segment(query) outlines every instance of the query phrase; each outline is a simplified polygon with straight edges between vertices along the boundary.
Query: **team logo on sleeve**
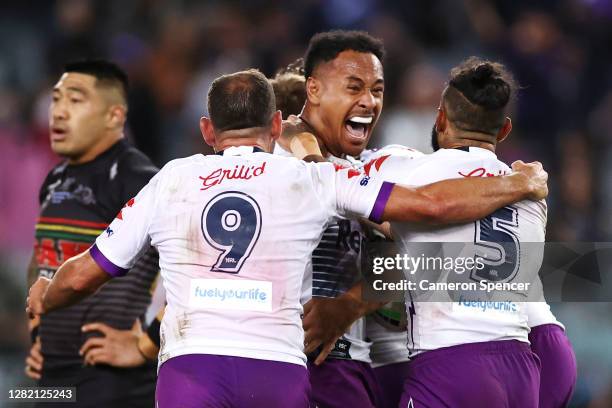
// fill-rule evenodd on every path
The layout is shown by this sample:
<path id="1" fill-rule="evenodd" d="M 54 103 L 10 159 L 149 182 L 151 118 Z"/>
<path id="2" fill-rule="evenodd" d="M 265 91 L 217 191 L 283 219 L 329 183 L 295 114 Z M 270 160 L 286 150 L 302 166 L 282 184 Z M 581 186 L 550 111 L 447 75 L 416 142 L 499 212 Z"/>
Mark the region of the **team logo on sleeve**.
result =
<path id="1" fill-rule="evenodd" d="M 366 175 L 370 176 L 370 171 L 372 166 L 374 166 L 376 171 L 378 171 L 382 165 L 385 160 L 391 156 L 389 155 L 385 155 L 373 160 L 369 161 L 363 168 L 366 174 Z"/>

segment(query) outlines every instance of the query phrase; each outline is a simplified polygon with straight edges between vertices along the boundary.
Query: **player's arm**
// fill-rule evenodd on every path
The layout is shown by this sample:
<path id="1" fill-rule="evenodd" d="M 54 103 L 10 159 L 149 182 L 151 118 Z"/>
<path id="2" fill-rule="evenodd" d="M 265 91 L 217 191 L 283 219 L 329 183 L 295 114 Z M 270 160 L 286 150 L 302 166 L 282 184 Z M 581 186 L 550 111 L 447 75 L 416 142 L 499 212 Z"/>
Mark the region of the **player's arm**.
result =
<path id="1" fill-rule="evenodd" d="M 360 318 L 379 309 L 387 302 L 366 301 L 362 299 L 363 281 L 358 283 L 341 295 L 335 298 L 314 298 L 304 306 L 304 314 L 302 322 L 305 334 L 304 342 L 306 355 L 313 352 L 322 345 L 322 350 L 315 360 L 316 365 L 321 364 L 333 349 L 339 337 L 348 331 L 351 325 Z"/>
<path id="2" fill-rule="evenodd" d="M 313 166 L 319 171 L 318 178 L 319 186 L 325 186 L 321 192 L 334 200 L 333 207 L 338 215 L 352 218 L 365 217 L 375 222 L 392 221 L 419 223 L 437 225 L 442 224 L 465 223 L 483 218 L 501 207 L 526 199 L 538 200 L 547 196 L 547 174 L 538 162 L 527 164 L 519 162 L 513 164 L 514 173 L 506 176 L 479 178 L 450 179 L 418 187 L 399 186 L 384 180 L 384 174 L 378 173 L 370 176 L 353 169 L 341 169 L 336 171 L 334 176 L 329 174 L 330 167 L 321 165 Z"/>
<path id="3" fill-rule="evenodd" d="M 35 253 L 33 253 L 27 269 L 27 284 L 29 288 L 36 280 L 38 275 L 38 266 Z"/>
<path id="4" fill-rule="evenodd" d="M 383 202 L 387 198 L 383 209 L 375 207 L 370 217 L 372 221 L 399 221 L 421 223 L 438 225 L 470 222 L 484 217 L 502 207 L 526 199 L 535 200 L 544 199 L 548 195 L 547 180 L 548 176 L 539 162 L 529 163 L 515 162 L 512 167 L 514 171 L 511 175 L 497 177 L 456 179 L 446 180 L 419 187 L 408 187 L 384 183 L 378 198 Z"/>
<path id="5" fill-rule="evenodd" d="M 125 275 L 144 251 L 150 247 L 150 238 L 148 232 L 150 222 L 153 216 L 157 194 L 157 182 L 158 178 L 154 177 L 134 198 L 129 200 L 106 230 L 96 239 L 96 243 L 88 250 L 64 262 L 56 272 L 52 280 L 40 276 L 35 284 L 30 288 L 27 311 L 31 314 L 38 315 L 73 304 L 92 294 L 102 285 L 113 277 Z"/>
<path id="6" fill-rule="evenodd" d="M 34 315 L 40 315 L 56 309 L 74 304 L 97 291 L 99 287 L 113 277 L 102 269 L 90 254 L 91 249 L 70 259 L 63 263 L 51 279 L 40 277 L 30 289 L 27 304 L 27 312 Z"/>
<path id="7" fill-rule="evenodd" d="M 27 270 L 27 286 L 28 288 L 32 286 L 36 280 L 38 275 L 38 266 L 36 258 L 36 253 L 33 253 Z M 36 343 L 38 335 L 38 329 L 40 324 L 40 320 L 37 316 L 33 318 L 29 318 L 28 323 L 29 332 L 30 332 L 31 341 L 33 345 Z"/>

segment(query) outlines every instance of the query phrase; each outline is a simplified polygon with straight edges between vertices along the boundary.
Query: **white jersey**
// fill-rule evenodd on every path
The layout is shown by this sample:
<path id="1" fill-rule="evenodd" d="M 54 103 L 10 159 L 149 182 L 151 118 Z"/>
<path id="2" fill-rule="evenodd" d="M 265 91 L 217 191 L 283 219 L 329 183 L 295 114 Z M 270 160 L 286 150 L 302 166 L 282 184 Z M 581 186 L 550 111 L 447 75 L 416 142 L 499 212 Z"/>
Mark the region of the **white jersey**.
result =
<path id="1" fill-rule="evenodd" d="M 528 324 L 530 328 L 546 324 L 554 324 L 560 327 L 565 331 L 565 326 L 560 322 L 556 318 L 552 312 L 548 303 L 544 302 L 528 302 L 526 303 L 528 319 Z"/>
<path id="2" fill-rule="evenodd" d="M 366 177 L 354 170 L 336 170 L 331 163 L 315 164 L 255 151 L 252 147 L 228 148 L 222 155 L 197 155 L 172 161 L 164 167 L 136 197 L 127 204 L 105 232 L 98 237 L 92 251 L 98 254 L 94 257 L 110 274 L 118 274 L 131 266 L 149 244 L 159 250 L 161 274 L 167 297 L 167 306 L 161 326 L 160 364 L 172 357 L 188 354 L 226 355 L 285 362 L 304 365 L 301 293 L 303 276 L 312 254 L 329 222 L 337 217 L 379 215 L 385 194 L 378 195 L 383 181 Z"/>
<path id="3" fill-rule="evenodd" d="M 408 346 L 412 356 L 424 351 L 468 343 L 507 340 L 516 340 L 527 342 L 529 329 L 524 303 L 514 302 L 502 305 L 492 302 L 482 305 L 475 302 L 454 302 L 450 301 L 440 302 L 412 302 L 411 294 L 407 291 L 406 306 L 409 311 L 408 335 Z M 393 234 L 405 253 L 410 253 L 410 243 L 421 242 L 475 242 L 484 246 L 498 234 L 511 234 L 514 239 L 509 242 L 544 242 L 546 220 L 546 207 L 544 202 L 523 201 L 499 210 L 481 221 L 449 227 L 434 228 L 404 223 L 392 223 Z M 399 183 L 416 186 L 452 178 L 494 176 L 506 174 L 511 172 L 507 165 L 497 159 L 495 154 L 485 149 L 471 147 L 467 149 L 442 149 L 432 154 L 413 160 L 397 157 L 390 157 L 379 163 L 380 173 L 385 179 Z M 518 270 L 522 277 L 528 273 L 520 271 L 539 271 L 543 253 L 525 255 L 517 246 L 515 251 L 518 261 L 510 266 L 519 265 Z"/>
<path id="4" fill-rule="evenodd" d="M 368 337 L 372 343 L 370 351 L 371 364 L 373 368 L 409 361 L 409 355 L 407 347 L 407 331 L 394 331 L 380 324 L 373 315 L 366 316 L 366 332 Z"/>
<path id="5" fill-rule="evenodd" d="M 407 331 L 388 328 L 381 324 L 377 320 L 378 316 L 370 315 L 366 317 L 366 334 L 368 339 L 372 342 L 370 349 L 371 366 L 375 368 L 398 363 L 410 361 L 407 348 Z M 376 167 L 376 160 L 388 155 L 405 157 L 409 159 L 414 159 L 424 156 L 423 152 L 401 145 L 389 145 L 378 149 L 366 150 L 361 154 L 360 159 L 365 163 L 372 163 Z"/>
<path id="6" fill-rule="evenodd" d="M 528 324 L 530 328 L 546 324 L 554 324 L 559 326 L 565 330 L 565 326 L 556 319 L 544 297 L 541 279 L 537 279 L 534 283 L 539 286 L 534 289 L 541 293 L 541 301 L 537 302 L 530 302 L 526 303 L 528 319 Z"/>
<path id="7" fill-rule="evenodd" d="M 303 305 L 313 297 L 336 297 L 345 292 L 359 280 L 361 275 L 361 264 L 360 253 L 363 236 L 361 224 L 357 220 L 338 219 L 325 230 L 319 244 L 313 252 L 311 261 L 304 276 L 302 299 L 301 299 Z M 365 318 L 357 319 L 342 337 L 337 341 L 336 346 L 329 355 L 328 358 L 350 359 L 370 363 L 370 343 L 366 337 Z M 336 165 L 344 167 L 358 167 L 361 163 L 349 157 L 344 159 L 328 155 L 327 160 Z M 290 156 L 292 155 L 277 144 L 273 153 L 283 156 Z"/>

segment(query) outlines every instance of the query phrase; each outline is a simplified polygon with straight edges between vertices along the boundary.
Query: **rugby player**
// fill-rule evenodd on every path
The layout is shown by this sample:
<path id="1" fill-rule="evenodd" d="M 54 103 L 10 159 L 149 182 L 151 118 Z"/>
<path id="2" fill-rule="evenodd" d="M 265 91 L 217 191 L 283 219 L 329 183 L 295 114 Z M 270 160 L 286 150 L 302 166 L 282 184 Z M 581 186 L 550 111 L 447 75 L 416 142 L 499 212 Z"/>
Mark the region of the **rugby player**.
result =
<path id="1" fill-rule="evenodd" d="M 105 337 L 88 340 L 81 349 L 85 361 L 91 364 L 103 363 L 119 367 L 134 367 L 145 363 L 147 359 L 154 360 L 159 352 L 160 341 L 159 330 L 164 311 L 163 308 L 148 326 L 147 332 L 142 332 L 141 327 L 136 327 L 131 331 L 127 332 L 115 330 L 101 323 L 93 323 L 83 326 L 85 331 L 95 330 L 104 331 Z M 287 119 L 288 115 L 298 115 L 301 111 L 306 97 L 305 82 L 303 75 L 303 62 L 301 58 L 277 72 L 274 78 L 270 79 L 275 95 L 276 106 L 282 113 L 283 119 Z"/>
<path id="2" fill-rule="evenodd" d="M 539 398 L 539 408 L 560 408 L 568 405 L 575 387 L 577 376 L 576 358 L 571 344 L 566 334 L 564 325 L 558 321 L 551 311 L 542 294 L 541 302 L 532 301 L 524 303 L 526 310 L 527 322 L 530 329 L 528 337 L 532 350 L 539 358 L 541 364 Z M 454 147 L 440 137 L 435 126 L 432 131 L 432 147 L 436 150 L 447 147 Z M 538 278 L 534 283 L 538 285 L 533 291 L 542 293 L 541 283 Z M 449 101 L 445 101 L 453 109 Z"/>
<path id="3" fill-rule="evenodd" d="M 129 198 L 134 196 L 158 170 L 148 158 L 125 141 L 123 132 L 127 111 L 127 77 L 117 66 L 107 61 L 96 60 L 68 64 L 53 90 L 49 118 L 51 149 L 66 159 L 50 171 L 40 190 L 41 213 L 37 222 L 34 254 L 28 272 L 30 285 L 39 276 L 51 278 L 64 261 L 88 249 L 98 235 L 105 229 Z M 154 401 L 155 369 L 153 363 L 134 369 L 122 370 L 101 366 L 86 366 L 79 352 L 84 344 L 100 341 L 105 331 L 82 332 L 82 325 L 96 322 L 117 333 L 129 336 L 131 326 L 140 330 L 140 321 L 151 300 L 150 289 L 158 273 L 157 254 L 154 250 L 145 255 L 132 269 L 130 274 L 109 284 L 92 297 L 63 310 L 45 315 L 39 323 L 31 321 L 33 345 L 26 362 L 26 375 L 39 380 L 40 386 L 76 386 L 77 406 L 151 406 Z"/>
<path id="4" fill-rule="evenodd" d="M 526 305 L 517 302 L 508 308 L 475 309 L 470 302 L 413 302 L 407 294 L 406 308 L 410 311 L 408 345 L 412 359 L 400 406 L 503 406 L 538 407 L 539 402 L 540 362 L 529 347 Z M 472 57 L 452 70 L 449 83 L 443 93 L 433 133 L 434 147 L 442 147 L 434 153 L 417 159 L 390 157 L 379 166 L 379 175 L 413 185 L 451 178 L 507 174 L 512 170 L 495 156 L 495 146 L 506 138 L 513 127 L 507 115 L 508 106 L 515 92 L 515 84 L 510 74 L 502 65 Z M 392 223 L 393 234 L 409 254 L 414 242 L 473 242 L 485 248 L 492 243 L 505 246 L 502 264 L 485 263 L 485 268 L 478 271 L 474 279 L 492 281 L 510 281 L 518 276 L 536 276 L 542 261 L 542 251 L 528 251 L 520 242 L 544 242 L 546 221 L 546 207 L 544 202 L 523 201 L 503 208 L 477 222 L 445 228 L 423 229 L 413 224 Z"/>
<path id="5" fill-rule="evenodd" d="M 200 406 L 214 403 L 229 406 L 271 406 L 306 407 L 309 403 L 299 299 L 304 271 L 327 223 L 334 217 L 347 215 L 418 222 L 462 222 L 484 216 L 499 207 L 523 198 L 539 198 L 546 195 L 546 174 L 537 166 L 527 167 L 517 174 L 489 179 L 446 181 L 415 189 L 395 186 L 351 169 L 337 170 L 331 163 L 313 164 L 268 154 L 281 131 L 281 115 L 275 110 L 272 88 L 263 75 L 253 70 L 220 77 L 212 83 L 208 99 L 211 118 L 202 118 L 200 126 L 206 142 L 214 147 L 218 154 L 208 156 L 198 155 L 173 161 L 164 167 L 135 198 L 130 200 L 88 251 L 63 264 L 51 280 L 42 277 L 31 287 L 27 310 L 37 316 L 78 301 L 90 295 L 111 278 L 122 275 L 150 245 L 157 246 L 168 305 L 162 321 L 160 363 L 157 393 L 157 406 Z M 467 191 L 473 192 L 478 201 L 468 205 Z"/>
<path id="6" fill-rule="evenodd" d="M 399 402 L 408 362 L 405 325 L 401 327 L 397 321 L 389 321 L 386 307 L 366 316 L 364 334 L 363 319 L 342 336 L 343 343 L 333 345 L 337 351 L 324 367 L 311 367 L 311 377 L 313 385 L 313 402 L 322 406 L 341 406 L 354 404 L 396 407 Z M 295 63 L 272 78 L 277 102 L 283 105 L 283 119 L 290 119 L 283 136 L 281 145 L 296 157 L 312 160 L 321 153 L 319 142 L 324 150 L 325 143 L 323 139 L 312 139 L 312 134 L 294 134 L 303 131 L 313 132 L 311 127 L 299 127 L 299 119 L 287 116 L 300 114 L 306 98 L 304 71 Z M 330 266 L 338 270 L 339 259 L 345 266 L 341 273 L 350 277 L 350 271 L 358 269 L 360 264 L 359 253 L 361 246 L 357 246 L 353 249 L 343 246 L 341 237 L 347 234 L 338 234 L 338 228 L 332 227 L 326 233 L 329 242 L 335 242 L 335 253 L 329 258 L 330 249 L 323 244 L 313 260 L 318 280 L 326 283 L 333 282 L 327 272 Z M 378 151 L 362 150 L 360 158 L 363 162 L 383 154 L 400 154 L 416 157 L 422 153 L 400 146 L 390 146 Z M 345 44 L 339 44 L 338 53 L 344 51 L 352 34 L 354 43 L 359 40 L 355 33 L 344 33 Z M 377 41 L 360 32 L 364 42 L 373 44 L 371 48 L 376 49 Z M 366 247 L 370 238 L 376 234 L 374 230 L 360 238 Z M 404 305 L 399 303 L 391 306 L 397 309 L 396 314 L 405 315 Z M 350 348 L 355 343 L 357 351 L 339 354 L 341 347 Z M 338 398 L 334 389 L 347 389 L 346 396 Z M 351 222 L 355 233 L 362 233 L 363 226 Z M 312 314 L 319 320 L 328 320 L 327 316 Z M 307 118 L 315 108 L 311 108 L 301 116 Z M 352 361 L 339 361 L 340 357 L 350 357 Z M 363 165 L 353 161 L 346 165 Z M 339 161 L 337 157 L 328 155 L 332 160 Z M 310 325 L 311 334 L 317 328 Z M 334 139 L 342 136 L 338 134 L 333 134 Z M 284 153 L 280 148 L 275 151 Z M 332 39 L 323 39 L 329 43 Z M 335 37 L 340 38 L 339 32 Z"/>
<path id="7" fill-rule="evenodd" d="M 384 50 L 382 43 L 364 32 L 333 31 L 315 35 L 310 42 L 304 58 L 304 72 L 306 80 L 306 100 L 300 118 L 306 128 L 317 136 L 320 149 L 326 159 L 338 165 L 353 167 L 360 164 L 350 156 L 358 156 L 366 147 L 383 106 L 384 80 L 382 65 Z M 366 336 L 365 319 L 358 319 L 333 346 L 325 364 L 315 364 L 316 352 L 309 360 L 309 369 L 312 388 L 312 403 L 322 407 L 342 407 L 351 406 L 372 407 L 377 405 L 377 383 L 370 365 L 370 343 Z M 335 298 L 345 292 L 360 279 L 360 254 L 364 238 L 362 227 L 358 221 L 340 220 L 325 231 L 321 244 L 312 255 L 312 278 L 307 275 L 304 291 L 304 302 L 312 298 L 305 306 L 304 327 L 306 331 L 307 352 L 313 352 L 318 343 L 311 336 L 324 319 L 320 309 L 324 306 L 325 298 Z M 281 146 L 296 153 L 295 147 L 291 148 L 287 142 Z M 285 154 L 279 146 L 275 153 Z"/>

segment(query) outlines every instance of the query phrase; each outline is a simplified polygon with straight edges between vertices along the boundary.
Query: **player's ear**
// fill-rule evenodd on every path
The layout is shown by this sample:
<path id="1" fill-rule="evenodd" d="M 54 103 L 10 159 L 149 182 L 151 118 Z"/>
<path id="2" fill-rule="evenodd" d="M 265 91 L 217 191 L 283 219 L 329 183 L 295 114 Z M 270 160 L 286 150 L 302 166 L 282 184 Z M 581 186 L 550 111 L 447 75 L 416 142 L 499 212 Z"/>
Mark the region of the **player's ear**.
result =
<path id="1" fill-rule="evenodd" d="M 203 116 L 200 120 L 200 129 L 205 142 L 210 146 L 215 147 L 216 137 L 214 129 L 212 122 L 209 118 Z"/>
<path id="2" fill-rule="evenodd" d="M 438 107 L 438 112 L 436 117 L 435 126 L 437 132 L 439 133 L 443 133 L 446 129 L 448 125 L 446 113 L 442 107 Z"/>
<path id="3" fill-rule="evenodd" d="M 280 110 L 277 110 L 273 115 L 272 119 L 271 124 L 270 132 L 272 141 L 276 141 L 279 138 L 282 132 L 282 114 Z"/>
<path id="4" fill-rule="evenodd" d="M 316 78 L 311 76 L 312 77 L 307 78 L 306 82 L 306 86 L 307 100 L 310 103 L 314 105 L 319 105 L 320 101 L 321 86 L 321 82 Z"/>
<path id="5" fill-rule="evenodd" d="M 498 143 L 502 142 L 509 134 L 511 132 L 512 128 L 512 123 L 510 118 L 506 117 L 504 123 L 498 133 L 496 137 Z"/>
<path id="6" fill-rule="evenodd" d="M 126 120 L 127 110 L 127 106 L 116 104 L 118 105 L 112 105 L 109 109 L 107 119 L 107 126 L 112 129 L 116 129 L 117 128 L 122 129 L 124 125 Z"/>

